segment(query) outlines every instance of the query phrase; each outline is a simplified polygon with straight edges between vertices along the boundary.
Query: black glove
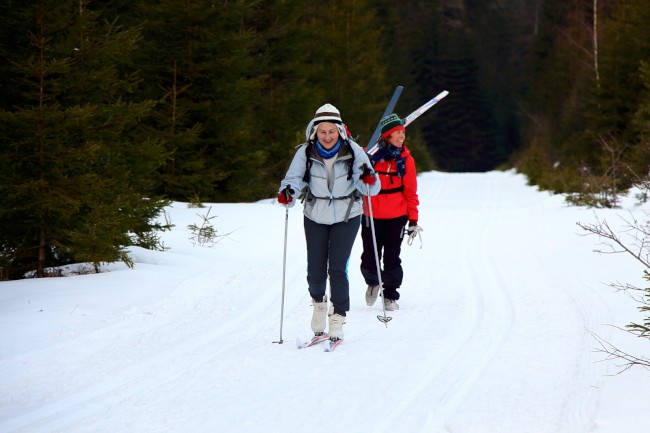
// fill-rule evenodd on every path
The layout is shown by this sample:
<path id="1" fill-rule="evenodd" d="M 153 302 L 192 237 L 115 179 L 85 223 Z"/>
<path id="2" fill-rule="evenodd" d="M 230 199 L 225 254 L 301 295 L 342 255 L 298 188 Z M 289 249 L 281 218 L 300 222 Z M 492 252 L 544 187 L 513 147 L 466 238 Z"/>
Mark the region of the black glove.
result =
<path id="1" fill-rule="evenodd" d="M 377 179 L 375 175 L 375 173 L 367 164 L 363 164 L 362 168 L 362 172 L 360 177 L 363 183 L 364 183 L 368 185 L 373 185 L 375 184 Z"/>

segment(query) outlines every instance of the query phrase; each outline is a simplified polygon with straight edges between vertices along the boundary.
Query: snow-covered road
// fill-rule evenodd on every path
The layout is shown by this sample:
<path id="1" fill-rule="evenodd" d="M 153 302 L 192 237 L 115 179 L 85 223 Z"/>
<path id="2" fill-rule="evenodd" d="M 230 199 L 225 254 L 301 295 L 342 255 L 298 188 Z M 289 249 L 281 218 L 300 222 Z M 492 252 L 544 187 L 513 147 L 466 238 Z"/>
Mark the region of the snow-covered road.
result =
<path id="1" fill-rule="evenodd" d="M 647 345 L 608 325 L 622 326 L 639 318 L 635 303 L 605 284 L 619 280 L 641 285 L 642 269 L 625 256 L 603 256 L 592 253 L 598 239 L 581 236 L 576 221 L 593 222 L 594 211 L 567 207 L 561 198 L 525 185 L 525 178 L 512 172 L 449 174 L 433 172 L 419 176 L 423 244 L 402 247 L 405 276 L 400 307 L 386 327 L 377 318 L 382 305 L 365 306 L 365 286 L 359 272 L 360 240 L 355 245 L 349 267 L 352 307 L 345 326 L 345 343 L 333 353 L 324 353 L 320 346 L 297 351 L 293 340 L 309 338 L 311 308 L 306 286 L 301 206 L 290 209 L 283 335 L 284 344 L 273 344 L 279 339 L 285 209 L 271 201 L 245 204 L 213 204 L 214 224 L 225 237 L 213 248 L 191 247 L 187 225 L 197 221 L 205 209 L 190 209 L 178 202 L 167 211 L 176 229 L 163 235 L 167 253 L 134 249 L 135 271 L 116 264 L 103 274 L 54 279 L 0 282 L 0 433 L 113 433 L 117 432 L 266 433 L 316 432 L 465 433 L 646 433 L 650 420 L 647 410 L 630 417 L 627 411 L 650 406 L 650 372 L 633 370 L 615 377 L 607 376 L 618 371 L 612 362 L 603 362 L 592 333 L 648 354 Z M 616 211 L 598 211 L 598 215 L 616 221 Z"/>

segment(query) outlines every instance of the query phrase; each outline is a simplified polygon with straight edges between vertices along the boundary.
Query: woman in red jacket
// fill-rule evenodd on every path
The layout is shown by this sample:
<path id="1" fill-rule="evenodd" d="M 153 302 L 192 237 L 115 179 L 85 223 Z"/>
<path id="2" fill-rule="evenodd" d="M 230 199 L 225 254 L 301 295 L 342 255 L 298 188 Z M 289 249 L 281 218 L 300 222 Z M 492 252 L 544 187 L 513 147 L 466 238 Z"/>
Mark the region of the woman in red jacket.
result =
<path id="1" fill-rule="evenodd" d="M 417 191 L 416 169 L 415 162 L 404 142 L 406 137 L 404 123 L 395 113 L 381 120 L 381 143 L 376 153 L 370 157 L 375 171 L 379 176 L 381 187 L 379 194 L 371 197 L 378 256 L 381 262 L 383 251 L 383 268 L 381 272 L 383 287 L 383 294 L 386 310 L 391 311 L 400 309 L 396 301 L 401 297 L 398 291 L 403 279 L 403 272 L 400 255 L 406 224 L 410 233 L 416 233 L 422 230 L 417 226 L 419 201 Z M 374 305 L 380 291 L 372 234 L 369 222 L 369 209 L 366 196 L 364 198 L 364 214 L 367 218 L 362 227 L 363 252 L 361 258 L 361 271 L 367 285 L 366 301 L 369 306 Z"/>

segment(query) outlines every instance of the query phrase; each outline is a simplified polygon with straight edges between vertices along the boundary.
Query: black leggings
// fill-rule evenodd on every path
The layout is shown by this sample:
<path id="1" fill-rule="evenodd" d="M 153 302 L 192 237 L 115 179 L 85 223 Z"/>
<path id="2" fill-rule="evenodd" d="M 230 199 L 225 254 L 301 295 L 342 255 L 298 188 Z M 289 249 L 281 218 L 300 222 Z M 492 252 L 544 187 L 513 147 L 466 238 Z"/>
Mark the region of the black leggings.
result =
<path id="1" fill-rule="evenodd" d="M 328 273 L 330 284 L 330 296 L 334 309 L 334 313 L 345 316 L 350 307 L 348 272 L 348 264 L 352 248 L 359 229 L 361 216 L 348 219 L 348 222 L 340 222 L 332 225 L 318 224 L 304 216 L 304 226 L 307 249 L 307 281 L 309 285 L 309 291 L 312 298 L 319 301 L 326 295 Z"/>
<path id="2" fill-rule="evenodd" d="M 377 252 L 381 266 L 383 250 L 383 266 L 381 274 L 385 298 L 397 300 L 400 296 L 397 290 L 402 285 L 403 271 L 400 258 L 401 246 L 404 236 L 404 229 L 408 220 L 407 215 L 401 217 L 389 219 L 373 219 L 377 243 Z M 363 244 L 363 252 L 361 256 L 361 271 L 367 285 L 379 285 L 371 228 L 368 218 L 364 217 L 361 231 Z"/>

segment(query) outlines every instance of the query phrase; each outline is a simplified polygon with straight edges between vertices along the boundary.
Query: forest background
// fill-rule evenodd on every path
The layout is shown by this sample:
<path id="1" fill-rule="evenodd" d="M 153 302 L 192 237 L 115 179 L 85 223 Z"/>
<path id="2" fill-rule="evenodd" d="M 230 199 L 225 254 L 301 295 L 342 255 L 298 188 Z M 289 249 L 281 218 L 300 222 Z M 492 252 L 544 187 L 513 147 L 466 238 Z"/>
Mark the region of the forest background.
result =
<path id="1" fill-rule="evenodd" d="M 365 147 L 395 86 L 405 86 L 395 111 L 403 117 L 444 89 L 451 95 L 409 127 L 408 140 L 420 171 L 478 172 L 515 167 L 541 188 L 566 194 L 571 202 L 595 206 L 616 206 L 616 193 L 647 179 L 650 148 L 650 4 L 645 0 L 425 0 L 417 1 L 356 0 L 319 2 L 296 0 L 193 1 L 189 0 L 40 0 L 30 1 L 2 0 L 0 14 L 0 279 L 47 275 L 53 266 L 74 262 L 129 261 L 125 245 L 163 248 L 155 234 L 166 226 L 152 222 L 170 200 L 194 203 L 251 201 L 273 196 L 315 110 L 326 101 L 336 106 L 359 143 Z"/>

